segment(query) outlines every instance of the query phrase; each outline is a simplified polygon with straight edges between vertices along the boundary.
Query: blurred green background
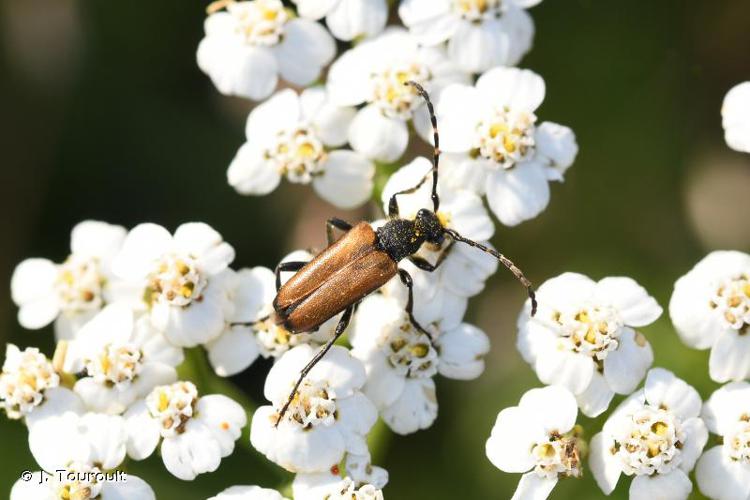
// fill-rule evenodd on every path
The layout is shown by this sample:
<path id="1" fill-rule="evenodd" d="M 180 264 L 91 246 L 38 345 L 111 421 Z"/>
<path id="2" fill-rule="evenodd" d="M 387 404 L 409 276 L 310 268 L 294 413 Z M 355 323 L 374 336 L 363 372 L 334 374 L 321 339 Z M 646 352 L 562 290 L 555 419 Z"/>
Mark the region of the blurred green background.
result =
<path id="1" fill-rule="evenodd" d="M 51 329 L 33 333 L 18 327 L 8 285 L 14 266 L 25 257 L 44 256 L 59 261 L 67 257 L 70 227 L 89 217 L 130 226 L 149 220 L 173 229 L 184 221 L 203 220 L 218 229 L 237 250 L 236 266 L 273 266 L 284 253 L 296 247 L 322 246 L 325 217 L 337 215 L 351 220 L 376 214 L 374 206 L 357 213 L 342 213 L 316 199 L 310 188 L 286 185 L 265 198 L 245 198 L 234 193 L 224 180 L 226 167 L 243 140 L 243 124 L 251 103 L 220 96 L 195 64 L 195 48 L 202 35 L 205 3 L 185 0 L 140 1 L 0 0 L 0 284 L 0 340 L 52 350 Z M 536 284 L 568 269 L 593 276 L 628 275 L 642 283 L 666 308 L 674 281 L 712 248 L 750 249 L 750 156 L 733 152 L 724 145 L 719 110 L 724 94 L 734 84 L 750 78 L 750 1 L 635 0 L 628 2 L 569 0 L 544 2 L 531 11 L 538 29 L 534 48 L 522 63 L 547 79 L 547 96 L 539 118 L 571 125 L 577 135 L 581 151 L 564 184 L 554 186 L 551 206 L 539 218 L 512 229 L 498 227 L 494 244 L 517 261 Z M 475 382 L 438 381 L 440 415 L 433 428 L 408 437 L 381 436 L 375 460 L 391 472 L 387 498 L 509 498 L 519 477 L 495 470 L 484 456 L 484 444 L 499 409 L 516 404 L 524 390 L 540 384 L 515 350 L 515 318 L 525 296 L 509 274 L 501 271 L 489 283 L 486 292 L 472 301 L 468 319 L 479 324 L 493 340 L 485 374 Z M 232 484 L 279 485 L 289 478 L 243 445 L 213 473 L 185 483 L 168 475 L 157 457 L 127 467 L 147 480 L 161 499 L 205 498 Z M 654 345 L 657 365 L 665 366 L 697 387 L 705 399 L 717 386 L 707 378 L 708 353 L 691 351 L 680 343 L 666 315 L 643 331 Z M 0 417 L 0 496 L 6 495 L 22 469 L 35 469 L 22 424 Z M 589 473 L 581 480 L 561 481 L 552 498 L 602 498 Z M 252 401 L 262 402 L 261 385 L 268 363 L 260 362 L 234 380 Z M 590 438 L 603 421 L 583 420 Z M 628 480 L 622 480 L 613 497 L 626 499 Z"/>

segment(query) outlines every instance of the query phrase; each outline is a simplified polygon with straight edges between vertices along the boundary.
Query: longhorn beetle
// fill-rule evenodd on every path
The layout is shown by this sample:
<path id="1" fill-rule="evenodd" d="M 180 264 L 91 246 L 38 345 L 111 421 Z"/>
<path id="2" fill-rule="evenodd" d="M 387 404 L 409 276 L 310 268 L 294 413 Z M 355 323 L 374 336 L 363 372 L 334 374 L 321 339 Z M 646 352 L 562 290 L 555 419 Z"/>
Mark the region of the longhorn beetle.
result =
<path id="1" fill-rule="evenodd" d="M 512 272 L 527 290 L 532 306 L 531 315 L 535 314 L 537 306 L 534 292 L 530 283 L 519 268 L 497 251 L 462 236 L 454 230 L 443 227 L 437 215 L 440 203 L 437 191 L 440 152 L 437 122 L 433 105 L 427 92 L 417 82 L 409 81 L 404 84 L 410 86 L 426 101 L 432 125 L 434 142 L 431 197 L 434 210 L 420 209 L 413 220 L 399 218 L 398 196 L 415 192 L 427 181 L 429 173 L 416 186 L 396 193 L 390 198 L 388 206 L 388 221 L 376 231 L 365 221 L 353 226 L 339 218 L 328 219 L 326 227 L 329 246 L 309 262 L 283 262 L 276 267 L 276 282 L 277 294 L 273 302 L 273 320 L 293 334 L 314 331 L 324 322 L 343 311 L 332 338 L 321 348 L 303 369 L 278 417 L 276 425 L 281 421 L 306 375 L 326 354 L 345 330 L 358 303 L 397 275 L 408 289 L 406 311 L 413 326 L 432 340 L 432 336 L 415 319 L 413 313 L 413 282 L 408 272 L 398 267 L 400 260 L 408 259 L 419 269 L 429 272 L 435 271 L 442 261 L 447 248 L 434 265 L 416 254 L 424 242 L 441 246 L 447 238 L 453 243 L 464 243 L 493 256 Z M 282 287 L 281 272 L 296 272 Z M 345 232 L 337 241 L 334 236 L 335 228 Z"/>

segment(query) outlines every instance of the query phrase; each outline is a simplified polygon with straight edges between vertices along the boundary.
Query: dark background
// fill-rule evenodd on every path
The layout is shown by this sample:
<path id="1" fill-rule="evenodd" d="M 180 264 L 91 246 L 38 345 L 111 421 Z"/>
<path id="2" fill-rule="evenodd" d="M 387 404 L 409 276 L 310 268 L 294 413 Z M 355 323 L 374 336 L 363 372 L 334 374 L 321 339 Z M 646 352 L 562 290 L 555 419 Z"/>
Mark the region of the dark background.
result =
<path id="1" fill-rule="evenodd" d="M 173 229 L 184 221 L 203 220 L 219 230 L 237 250 L 236 267 L 275 264 L 284 253 L 297 247 L 322 246 L 324 219 L 335 214 L 353 220 L 369 213 L 342 213 L 316 199 L 311 188 L 285 185 L 265 198 L 240 197 L 225 182 L 226 167 L 241 143 L 249 102 L 220 96 L 195 64 L 195 49 L 202 36 L 205 3 L 182 0 L 139 1 L 0 0 L 0 284 L 0 341 L 41 346 L 51 355 L 52 331 L 26 332 L 17 323 L 8 285 L 14 266 L 26 257 L 43 256 L 59 262 L 67 256 L 70 228 L 88 217 L 129 226 L 149 220 Z M 719 107 L 728 88 L 750 78 L 750 2 L 739 0 L 714 1 L 636 0 L 628 2 L 570 0 L 544 2 L 530 11 L 538 26 L 535 47 L 521 64 L 540 73 L 547 81 L 547 96 L 539 118 L 570 125 L 576 132 L 581 151 L 564 184 L 554 186 L 551 206 L 539 218 L 512 229 L 499 227 L 493 243 L 520 264 L 537 284 L 565 270 L 583 272 L 597 279 L 609 275 L 629 275 L 645 286 L 666 309 L 674 281 L 712 248 L 750 248 L 750 156 L 730 151 L 723 142 Z M 516 404 L 524 390 L 540 384 L 515 349 L 515 319 L 524 297 L 508 273 L 499 272 L 479 298 L 473 300 L 469 315 L 493 340 L 485 374 L 476 382 L 438 381 L 440 416 L 433 428 L 405 438 L 379 432 L 376 461 L 390 470 L 391 481 L 385 492 L 388 498 L 510 498 L 519 476 L 500 473 L 486 459 L 483 446 L 499 409 Z M 252 452 L 245 442 L 215 472 L 186 483 L 169 476 L 157 456 L 127 468 L 147 480 L 162 499 L 205 498 L 234 483 L 279 486 L 290 478 Z M 708 353 L 690 351 L 680 343 L 666 316 L 643 330 L 655 348 L 656 364 L 667 367 L 697 387 L 705 399 L 718 386 L 707 375 Z M 0 417 L 0 492 L 7 492 L 23 469 L 35 469 L 22 424 Z M 602 498 L 587 470 L 582 481 L 561 481 L 553 498 Z M 269 363 L 259 362 L 235 380 L 252 401 L 262 402 L 261 382 Z M 623 478 L 613 497 L 626 498 L 629 481 Z M 590 437 L 602 423 L 582 420 Z"/>

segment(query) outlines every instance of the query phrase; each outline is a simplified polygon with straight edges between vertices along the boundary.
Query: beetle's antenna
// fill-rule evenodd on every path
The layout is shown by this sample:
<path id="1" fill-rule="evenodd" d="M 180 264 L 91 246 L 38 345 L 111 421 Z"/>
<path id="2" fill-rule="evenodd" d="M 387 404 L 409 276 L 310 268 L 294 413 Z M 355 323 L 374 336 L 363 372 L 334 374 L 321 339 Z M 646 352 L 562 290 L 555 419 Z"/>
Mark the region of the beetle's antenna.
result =
<path id="1" fill-rule="evenodd" d="M 531 302 L 531 316 L 535 316 L 537 309 L 537 302 L 534 290 L 530 281 L 525 276 L 521 270 L 511 261 L 506 257 L 495 250 L 472 240 L 466 238 L 462 236 L 454 230 L 450 229 L 444 230 L 453 240 L 467 244 L 493 256 L 498 260 L 509 270 L 513 273 L 516 278 L 526 289 Z"/>
<path id="2" fill-rule="evenodd" d="M 433 163 L 432 174 L 433 180 L 432 191 L 433 211 L 437 214 L 439 207 L 440 201 L 437 193 L 438 171 L 440 155 L 438 126 L 433 104 L 427 91 L 418 83 L 414 81 L 408 81 L 404 84 L 414 87 L 417 92 L 426 102 L 429 113 L 433 131 L 434 148 L 433 153 Z"/>

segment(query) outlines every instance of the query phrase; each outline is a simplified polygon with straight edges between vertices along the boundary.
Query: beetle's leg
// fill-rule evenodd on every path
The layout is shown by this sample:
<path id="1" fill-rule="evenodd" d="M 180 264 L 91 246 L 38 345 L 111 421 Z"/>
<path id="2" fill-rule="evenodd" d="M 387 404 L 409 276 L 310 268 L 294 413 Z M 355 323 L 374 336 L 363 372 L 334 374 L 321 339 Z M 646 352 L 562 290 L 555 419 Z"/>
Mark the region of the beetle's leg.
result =
<path id="1" fill-rule="evenodd" d="M 341 219 L 337 218 L 329 218 L 326 223 L 326 228 L 328 245 L 330 245 L 336 241 L 334 233 L 334 229 L 338 229 L 342 231 L 346 232 L 352 229 L 352 225 L 345 221 Z"/>
<path id="2" fill-rule="evenodd" d="M 391 219 L 399 217 L 399 209 L 397 200 L 397 196 L 405 194 L 410 194 L 416 191 L 424 185 L 428 178 L 429 174 L 427 174 L 420 180 L 418 184 L 411 188 L 406 189 L 395 193 L 390 197 L 388 207 L 388 215 Z"/>
<path id="3" fill-rule="evenodd" d="M 292 390 L 286 402 L 279 413 L 278 419 L 275 425 L 277 427 L 285 414 L 297 393 L 299 387 L 304 379 L 310 371 L 327 353 L 346 329 L 350 321 L 354 306 L 349 306 L 344 312 L 336 327 L 333 337 L 322 347 L 301 371 L 299 377 Z"/>
<path id="4" fill-rule="evenodd" d="M 426 335 L 432 343 L 433 339 L 431 333 L 426 330 L 415 318 L 413 314 L 413 281 L 408 272 L 402 269 L 399 269 L 399 277 L 408 290 L 408 298 L 406 307 L 406 311 L 413 326 L 418 330 Z"/>
<path id="5" fill-rule="evenodd" d="M 416 267 L 422 270 L 429 272 L 434 272 L 445 260 L 447 256 L 455 242 L 456 241 L 451 240 L 444 250 L 441 253 L 438 257 L 435 264 L 430 263 L 430 262 L 423 258 L 418 256 L 410 256 L 409 259 Z"/>
<path id="6" fill-rule="evenodd" d="M 462 236 L 453 229 L 446 229 L 446 233 L 455 241 L 461 242 L 478 249 L 493 256 L 505 266 L 526 289 L 531 302 L 531 316 L 535 316 L 537 309 L 537 302 L 535 292 L 530 281 L 525 276 L 523 272 L 509 259 L 502 254 L 491 248 Z"/>
<path id="7" fill-rule="evenodd" d="M 281 287 L 281 272 L 292 272 L 297 271 L 303 267 L 307 264 L 307 262 L 297 261 L 290 261 L 288 262 L 282 262 L 278 264 L 275 270 L 276 282 L 276 287 L 277 293 Z"/>

